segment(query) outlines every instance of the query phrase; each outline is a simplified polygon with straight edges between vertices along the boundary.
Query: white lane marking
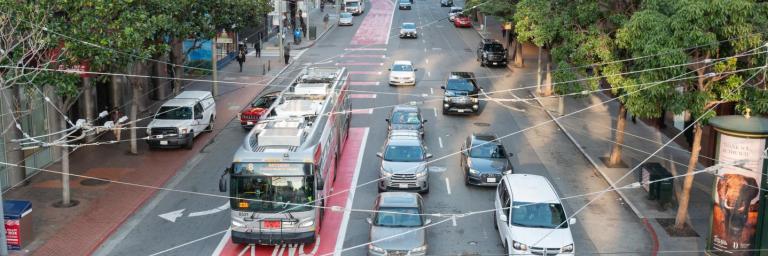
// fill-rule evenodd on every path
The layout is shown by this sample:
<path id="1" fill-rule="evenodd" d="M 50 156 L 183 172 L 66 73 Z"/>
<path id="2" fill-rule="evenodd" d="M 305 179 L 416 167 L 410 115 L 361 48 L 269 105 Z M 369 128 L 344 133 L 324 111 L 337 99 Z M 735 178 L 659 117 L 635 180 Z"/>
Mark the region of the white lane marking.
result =
<path id="1" fill-rule="evenodd" d="M 433 88 L 430 88 L 430 94 L 434 95 L 434 93 Z"/>
<path id="2" fill-rule="evenodd" d="M 188 214 L 188 217 L 193 217 L 207 215 L 213 214 L 229 209 L 230 202 L 226 202 L 225 204 L 216 208 L 204 211 L 193 212 L 193 213 Z"/>
<path id="3" fill-rule="evenodd" d="M 337 238 L 335 248 L 334 256 L 340 256 L 343 248 L 346 233 L 351 211 L 344 211 L 341 226 Z M 357 162 L 353 176 L 351 186 L 357 186 L 358 179 L 363 157 L 366 147 L 367 140 L 369 132 L 369 128 L 365 128 L 363 137 L 358 156 Z M 354 198 L 356 189 L 350 189 L 348 193 L 348 199 L 345 206 L 351 208 Z M 319 247 L 317 243 L 315 247 Z"/>
<path id="4" fill-rule="evenodd" d="M 433 108 L 433 112 L 435 117 L 439 116 L 437 114 L 437 109 L 435 108 Z"/>
<path id="5" fill-rule="evenodd" d="M 445 177 L 445 180 L 447 192 L 450 196 L 451 193 L 450 182 L 448 177 Z M 455 225 L 455 221 L 454 219 L 454 223 Z"/>
<path id="6" fill-rule="evenodd" d="M 427 48 L 424 48 L 424 52 L 427 52 Z"/>
<path id="7" fill-rule="evenodd" d="M 454 214 L 452 217 L 452 224 L 454 227 L 457 226 L 456 216 Z"/>
<path id="8" fill-rule="evenodd" d="M 425 58 L 426 64 L 429 64 L 429 59 L 427 58 L 426 60 Z"/>
<path id="9" fill-rule="evenodd" d="M 223 239 L 221 239 L 214 251 L 213 250 L 212 256 L 220 256 L 222 251 L 225 246 L 229 241 L 231 236 L 231 229 L 228 229 L 223 237 Z"/>
<path id="10" fill-rule="evenodd" d="M 426 40 L 424 39 L 422 39 L 423 43 L 426 43 Z"/>
<path id="11" fill-rule="evenodd" d="M 245 246 L 238 255 L 239 256 L 241 256 L 245 254 L 245 252 L 249 250 L 252 246 L 250 243 L 249 245 Z"/>
<path id="12" fill-rule="evenodd" d="M 428 78 L 429 77 L 431 76 L 431 75 L 429 71 L 427 73 Z"/>
<path id="13" fill-rule="evenodd" d="M 155 256 L 163 254 L 191 244 L 193 244 L 207 239 L 227 232 L 229 230 L 224 230 L 205 236 L 185 243 L 172 247 L 162 251 L 151 254 L 148 256 Z"/>
<path id="14" fill-rule="evenodd" d="M 442 139 L 441 137 L 438 137 L 439 141 L 440 148 L 443 148 L 443 144 Z"/>
<path id="15" fill-rule="evenodd" d="M 177 210 L 158 215 L 159 217 L 171 222 L 175 223 L 176 219 L 180 217 L 183 217 L 185 209 L 179 209 L 181 210 Z"/>

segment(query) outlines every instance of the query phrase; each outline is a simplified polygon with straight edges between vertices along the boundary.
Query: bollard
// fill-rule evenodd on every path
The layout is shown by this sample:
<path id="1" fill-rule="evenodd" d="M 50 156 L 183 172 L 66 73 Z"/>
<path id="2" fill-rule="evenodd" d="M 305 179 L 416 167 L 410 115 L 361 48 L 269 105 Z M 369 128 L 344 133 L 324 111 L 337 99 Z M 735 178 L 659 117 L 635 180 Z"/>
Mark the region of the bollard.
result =
<path id="1" fill-rule="evenodd" d="M 262 64 L 262 75 L 266 75 L 266 64 Z"/>
<path id="2" fill-rule="evenodd" d="M 267 71 L 271 71 L 271 60 L 268 60 L 267 65 Z"/>

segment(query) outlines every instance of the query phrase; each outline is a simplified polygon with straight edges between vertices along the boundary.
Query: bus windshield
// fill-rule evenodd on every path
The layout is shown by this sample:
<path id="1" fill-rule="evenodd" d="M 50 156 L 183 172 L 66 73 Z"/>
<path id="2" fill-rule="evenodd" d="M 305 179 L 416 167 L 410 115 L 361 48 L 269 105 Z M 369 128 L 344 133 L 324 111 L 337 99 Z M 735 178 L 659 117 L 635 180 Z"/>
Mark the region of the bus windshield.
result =
<path id="1" fill-rule="evenodd" d="M 232 175 L 231 196 L 236 198 L 231 201 L 231 208 L 234 209 L 271 213 L 280 212 L 295 212 L 308 211 L 313 209 L 314 191 L 313 176 L 244 176 Z"/>

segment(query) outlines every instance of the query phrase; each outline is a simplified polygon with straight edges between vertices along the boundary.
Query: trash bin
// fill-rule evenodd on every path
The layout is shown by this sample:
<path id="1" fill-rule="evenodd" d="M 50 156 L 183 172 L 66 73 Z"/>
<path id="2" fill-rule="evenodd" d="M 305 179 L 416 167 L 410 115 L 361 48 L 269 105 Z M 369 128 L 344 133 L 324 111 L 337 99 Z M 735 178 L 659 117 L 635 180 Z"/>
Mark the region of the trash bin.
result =
<path id="1" fill-rule="evenodd" d="M 657 200 L 659 204 L 663 207 L 669 203 L 671 203 L 674 194 L 673 185 L 674 179 L 666 179 L 672 177 L 671 173 L 659 163 L 646 163 L 642 165 L 638 174 L 638 180 L 642 185 L 644 189 L 648 192 L 648 200 Z"/>
<path id="2" fill-rule="evenodd" d="M 30 214 L 32 210 L 32 206 L 30 201 L 20 200 L 3 200 L 3 207 L 5 223 L 7 245 L 9 250 L 19 250 L 30 242 L 33 238 L 33 224 L 32 217 Z"/>
<path id="3" fill-rule="evenodd" d="M 311 40 L 315 40 L 317 35 L 317 27 L 313 25 L 309 27 L 309 39 Z"/>

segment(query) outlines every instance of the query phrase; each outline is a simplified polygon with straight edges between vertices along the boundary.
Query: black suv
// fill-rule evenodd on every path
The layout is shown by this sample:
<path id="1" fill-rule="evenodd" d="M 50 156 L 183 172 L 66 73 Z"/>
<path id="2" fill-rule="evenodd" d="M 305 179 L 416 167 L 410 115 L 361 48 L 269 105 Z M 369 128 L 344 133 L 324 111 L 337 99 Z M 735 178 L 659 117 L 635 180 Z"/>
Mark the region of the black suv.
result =
<path id="1" fill-rule="evenodd" d="M 477 57 L 476 59 L 480 62 L 481 66 L 492 65 L 507 65 L 508 52 L 501 43 L 493 39 L 482 39 L 477 48 Z"/>
<path id="2" fill-rule="evenodd" d="M 440 86 L 444 91 L 443 107 L 442 112 L 445 114 L 450 112 L 463 113 L 471 112 L 472 113 L 479 113 L 479 103 L 478 94 L 480 93 L 480 89 L 477 84 L 474 73 L 470 72 L 451 72 L 449 75 L 445 86 Z"/>

